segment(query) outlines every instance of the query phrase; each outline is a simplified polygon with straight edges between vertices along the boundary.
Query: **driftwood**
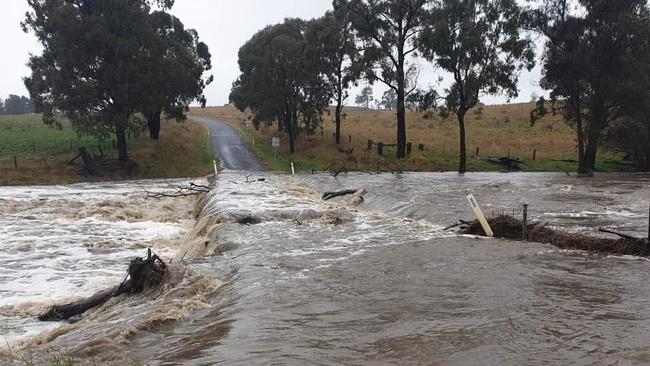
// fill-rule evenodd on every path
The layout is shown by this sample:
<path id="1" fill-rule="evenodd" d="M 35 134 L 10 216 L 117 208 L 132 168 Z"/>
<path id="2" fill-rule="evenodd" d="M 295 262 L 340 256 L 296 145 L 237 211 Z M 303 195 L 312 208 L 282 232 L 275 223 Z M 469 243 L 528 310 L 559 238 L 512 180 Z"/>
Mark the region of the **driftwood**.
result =
<path id="1" fill-rule="evenodd" d="M 169 190 L 160 192 L 145 191 L 147 194 L 147 198 L 159 199 L 162 198 L 169 198 L 186 197 L 199 195 L 210 192 L 214 186 L 214 184 L 207 186 L 198 184 L 191 182 L 186 185 L 169 185 Z"/>
<path id="2" fill-rule="evenodd" d="M 164 277 L 167 272 L 167 267 L 163 261 L 149 249 L 147 259 L 137 258 L 131 261 L 128 268 L 128 274 L 124 281 L 118 286 L 102 291 L 86 299 L 63 305 L 54 306 L 37 318 L 42 321 L 56 321 L 67 320 L 75 316 L 80 315 L 90 309 L 94 308 L 103 304 L 111 298 L 126 294 L 131 295 L 143 292 L 144 290 L 156 287 L 162 282 Z"/>
<path id="3" fill-rule="evenodd" d="M 582 250 L 590 252 L 620 255 L 629 255 L 645 257 L 650 257 L 650 242 L 646 239 L 632 238 L 632 237 L 616 239 L 595 237 L 582 234 L 560 232 L 539 223 L 527 224 L 527 233 L 528 241 L 550 244 L 562 249 Z M 508 216 L 499 216 L 488 220 L 488 221 L 494 233 L 495 237 L 517 240 L 521 240 L 523 236 L 523 222 Z M 476 221 L 460 232 L 467 234 L 484 236 L 485 234 L 479 222 Z"/>
<path id="4" fill-rule="evenodd" d="M 344 191 L 332 192 L 326 192 L 322 195 L 322 199 L 326 201 L 330 200 L 334 198 L 343 196 L 356 194 L 359 190 L 342 190 Z"/>
<path id="5" fill-rule="evenodd" d="M 97 162 L 96 159 L 91 156 L 87 151 L 85 147 L 79 147 L 79 156 L 81 157 L 83 164 L 83 170 L 84 174 L 95 176 L 103 176 L 104 173 L 100 166 Z"/>

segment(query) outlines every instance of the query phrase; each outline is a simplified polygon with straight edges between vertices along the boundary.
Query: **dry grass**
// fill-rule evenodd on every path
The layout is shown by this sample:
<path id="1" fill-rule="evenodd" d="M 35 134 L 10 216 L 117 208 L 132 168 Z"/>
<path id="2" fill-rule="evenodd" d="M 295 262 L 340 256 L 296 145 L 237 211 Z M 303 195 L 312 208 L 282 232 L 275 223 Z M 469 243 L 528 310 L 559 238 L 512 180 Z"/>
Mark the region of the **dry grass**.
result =
<path id="1" fill-rule="evenodd" d="M 160 141 L 153 141 L 144 135 L 129 141 L 129 156 L 139 164 L 139 168 L 133 179 L 156 178 L 193 177 L 208 175 L 212 170 L 212 161 L 213 157 L 206 127 L 193 122 L 178 123 L 171 121 L 162 124 Z M 0 156 L 0 185 L 36 185 L 67 184 L 85 181 L 99 181 L 101 178 L 87 177 L 80 175 L 81 167 L 77 165 L 68 165 L 67 162 L 73 157 L 74 153 L 63 153 L 47 156 L 18 156 L 18 169 L 15 168 L 12 156 Z M 115 152 L 110 150 L 108 158 L 115 158 Z"/>
<path id="2" fill-rule="evenodd" d="M 549 164 L 550 159 L 575 159 L 575 141 L 574 132 L 566 126 L 559 116 L 548 116 L 531 128 L 529 121 L 530 111 L 534 108 L 534 104 L 513 104 L 485 107 L 480 116 L 476 110 L 468 112 L 467 131 L 467 142 L 470 156 L 480 146 L 480 156 L 506 156 L 510 150 L 510 156 L 528 160 L 532 160 L 533 150 L 537 150 L 537 163 L 530 166 L 530 170 L 557 170 L 557 163 Z M 342 124 L 342 148 L 355 150 L 350 158 L 337 150 L 333 138 L 335 127 L 333 113 L 325 114 L 322 133 L 312 136 L 300 136 L 297 141 L 297 154 L 290 158 L 306 167 L 327 166 L 330 162 L 350 160 L 352 169 L 357 165 L 371 167 L 376 164 L 393 162 L 394 148 L 387 148 L 385 158 L 366 152 L 368 139 L 394 145 L 396 137 L 396 112 L 369 110 L 349 107 L 344 110 L 345 118 Z M 413 144 L 413 155 L 400 163 L 405 170 L 424 171 L 457 170 L 459 135 L 457 122 L 453 117 L 443 121 L 436 113 L 428 117 L 421 113 L 409 112 L 407 118 L 407 140 Z M 229 106 L 192 110 L 194 114 L 211 116 L 242 128 L 246 115 Z M 276 127 L 263 127 L 259 130 L 249 132 L 261 144 L 270 145 L 271 137 L 282 137 L 281 155 L 283 159 L 288 159 L 288 146 L 286 135 L 278 134 Z M 501 169 L 486 162 L 470 159 L 468 169 L 476 171 Z M 422 153 L 416 150 L 419 144 L 423 144 L 426 150 Z"/>

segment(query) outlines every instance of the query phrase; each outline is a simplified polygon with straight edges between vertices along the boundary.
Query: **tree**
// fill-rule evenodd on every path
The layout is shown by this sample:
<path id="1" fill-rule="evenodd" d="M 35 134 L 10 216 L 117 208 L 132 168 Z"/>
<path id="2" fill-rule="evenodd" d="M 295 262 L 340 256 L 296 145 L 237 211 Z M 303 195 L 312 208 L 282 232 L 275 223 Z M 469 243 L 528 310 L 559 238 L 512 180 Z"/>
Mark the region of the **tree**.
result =
<path id="1" fill-rule="evenodd" d="M 618 101 L 621 107 L 620 113 L 622 117 L 612 122 L 611 126 L 605 132 L 605 139 L 606 146 L 624 152 L 634 163 L 637 169 L 641 171 L 650 171 L 650 106 L 648 102 L 650 98 L 650 11 L 646 9 L 635 18 L 635 33 L 634 52 L 626 55 L 624 72 L 621 76 L 619 86 Z"/>
<path id="2" fill-rule="evenodd" d="M 150 45 L 157 39 L 149 17 L 151 2 L 147 0 L 115 0 L 93 1 L 53 0 L 27 0 L 31 10 L 22 24 L 24 32 L 33 31 L 43 47 L 42 55 L 31 57 L 29 63 L 32 74 L 25 82 L 37 109 L 42 112 L 45 124 L 58 125 L 58 117 L 62 115 L 69 118 L 77 133 L 93 135 L 102 139 L 115 134 L 120 162 L 128 162 L 126 133 L 130 130 L 142 130 L 143 122 L 136 113 L 140 110 L 147 92 L 146 74 L 152 66 L 147 62 Z M 174 1 L 158 1 L 163 7 L 169 7 Z"/>
<path id="3" fill-rule="evenodd" d="M 150 16 L 152 25 L 157 35 L 156 39 L 150 44 L 147 64 L 153 66 L 146 70 L 144 85 L 146 89 L 142 112 L 147 120 L 147 124 L 151 138 L 155 140 L 159 139 L 161 116 L 163 110 L 167 117 L 182 121 L 186 119 L 185 113 L 189 110 L 189 104 L 196 100 L 205 106 L 206 100 L 203 94 L 203 89 L 213 81 L 212 75 L 206 79 L 202 77 L 205 72 L 211 69 L 211 56 L 207 45 L 199 40 L 198 33 L 192 29 L 186 29 L 179 19 L 163 11 L 155 11 Z"/>
<path id="4" fill-rule="evenodd" d="M 290 153 L 295 153 L 295 141 L 301 122 L 308 133 L 315 128 L 314 123 L 318 122 L 323 111 L 329 104 L 331 97 L 330 89 L 322 76 L 324 72 L 318 54 L 310 51 L 305 35 L 307 23 L 299 19 L 287 19 L 284 23 L 269 26 L 255 34 L 239 51 L 239 63 L 241 74 L 234 84 L 230 96 L 230 101 L 241 111 L 250 110 L 254 116 L 254 122 L 277 120 L 280 131 L 286 131 L 289 136 Z"/>
<path id="5" fill-rule="evenodd" d="M 364 60 L 370 66 L 366 69 L 365 76 L 371 82 L 380 81 L 396 92 L 397 96 L 397 158 L 404 158 L 406 154 L 406 114 L 405 101 L 410 93 L 416 88 L 407 91 L 407 75 L 411 67 L 407 64 L 407 58 L 418 50 L 419 45 L 417 41 L 419 33 L 423 30 L 422 18 L 428 5 L 432 0 L 334 0 L 335 9 L 347 8 L 351 17 L 353 27 L 364 43 Z"/>
<path id="6" fill-rule="evenodd" d="M 605 132 L 610 125 L 621 118 L 627 118 L 624 102 L 634 98 L 622 87 L 628 60 L 634 58 L 636 49 L 643 38 L 638 31 L 643 30 L 642 19 L 647 16 L 647 3 L 643 0 L 628 0 L 624 1 L 610 0 L 546 0 L 540 8 L 531 11 L 530 16 L 533 27 L 546 36 L 543 76 L 541 84 L 544 88 L 551 91 L 551 100 L 554 112 L 559 111 L 564 115 L 565 121 L 577 130 L 579 173 L 588 174 L 594 172 L 597 153 Z M 533 121 L 545 114 L 547 110 L 541 105 L 533 115 Z"/>
<path id="7" fill-rule="evenodd" d="M 391 111 L 396 108 L 397 104 L 397 95 L 393 89 L 389 89 L 384 92 L 384 93 L 382 97 L 381 104 L 384 108 L 389 110 L 390 111 Z"/>
<path id="8" fill-rule="evenodd" d="M 367 110 L 369 109 L 371 105 L 374 100 L 373 93 L 373 88 L 370 86 L 366 86 L 361 90 L 359 94 L 355 99 L 355 103 L 360 106 Z"/>
<path id="9" fill-rule="evenodd" d="M 5 98 L 4 107 L 5 113 L 13 115 L 23 114 L 27 113 L 28 102 L 27 104 L 23 96 L 22 99 L 19 95 L 10 94 L 6 100 Z"/>
<path id="10" fill-rule="evenodd" d="M 335 137 L 336 145 L 340 144 L 341 138 L 341 130 L 342 112 L 345 102 L 349 96 L 349 89 L 351 85 L 356 84 L 361 72 L 359 64 L 360 53 L 357 48 L 356 39 L 352 30 L 352 26 L 349 14 L 345 8 L 341 8 L 336 12 L 327 12 L 325 16 L 309 23 L 306 38 L 308 43 L 312 50 L 320 55 L 323 71 L 335 103 L 335 122 L 336 126 Z"/>
<path id="11" fill-rule="evenodd" d="M 518 71 L 525 67 L 530 70 L 534 65 L 534 54 L 530 40 L 523 38 L 520 32 L 524 20 L 521 10 L 515 0 L 444 0 L 441 5 L 430 12 L 427 19 L 430 26 L 421 35 L 419 39 L 421 51 L 426 58 L 435 62 L 437 66 L 453 75 L 453 83 L 444 96 L 444 108 L 446 113 L 453 113 L 458 120 L 460 133 L 460 156 L 459 173 L 465 173 L 467 160 L 465 118 L 467 112 L 479 103 L 480 94 L 504 94 L 511 98 L 517 96 Z"/>

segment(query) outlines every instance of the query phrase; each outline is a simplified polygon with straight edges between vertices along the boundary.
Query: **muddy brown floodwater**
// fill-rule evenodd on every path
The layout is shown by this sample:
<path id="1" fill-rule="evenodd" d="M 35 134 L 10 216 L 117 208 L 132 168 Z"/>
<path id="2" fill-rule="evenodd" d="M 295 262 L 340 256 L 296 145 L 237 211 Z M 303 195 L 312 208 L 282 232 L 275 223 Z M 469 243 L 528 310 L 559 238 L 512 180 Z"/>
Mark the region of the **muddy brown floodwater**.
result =
<path id="1" fill-rule="evenodd" d="M 55 189 L 0 188 L 0 268 L 0 318 L 3 334 L 11 339 L 14 353 L 60 351 L 102 364 L 123 364 L 137 359 L 153 365 L 355 364 L 448 365 L 639 365 L 650 364 L 650 262 L 644 258 L 594 255 L 576 251 L 562 251 L 548 245 L 461 236 L 441 230 L 458 219 L 473 218 L 464 195 L 473 192 L 487 213 L 516 210 L 524 202 L 529 204 L 532 218 L 566 230 L 593 233 L 600 225 L 637 236 L 647 236 L 650 177 L 646 175 L 606 175 L 580 180 L 556 174 L 433 174 L 314 176 L 289 177 L 281 175 L 228 172 L 219 177 L 215 190 L 206 197 L 202 215 L 192 229 L 191 201 L 150 203 L 137 196 L 143 185 L 160 186 L 161 182 L 91 185 Z M 105 307 L 93 311 L 77 323 L 44 329 L 32 320 L 32 306 L 89 292 L 120 277 L 124 260 L 157 240 L 168 257 L 184 258 L 162 289 L 132 299 L 114 299 Z M 320 192 L 355 188 L 367 189 L 366 203 L 357 208 L 343 200 L 322 203 Z M 103 201 L 122 202 L 121 208 L 91 215 L 85 212 Z M 98 268 L 78 273 L 72 284 L 64 280 L 75 269 L 97 261 Z M 236 224 L 235 219 L 252 215 L 261 222 L 253 225 Z M 143 208 L 133 218 L 133 201 Z M 63 209 L 78 201 L 72 213 Z"/>

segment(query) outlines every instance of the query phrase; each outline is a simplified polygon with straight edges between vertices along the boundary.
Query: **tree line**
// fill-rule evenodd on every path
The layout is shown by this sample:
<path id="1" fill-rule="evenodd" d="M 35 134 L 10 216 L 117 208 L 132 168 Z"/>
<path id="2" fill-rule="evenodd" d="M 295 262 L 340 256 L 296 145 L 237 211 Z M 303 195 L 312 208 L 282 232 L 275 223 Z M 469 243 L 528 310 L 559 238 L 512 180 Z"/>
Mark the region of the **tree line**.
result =
<path id="1" fill-rule="evenodd" d="M 523 6 L 514 0 L 333 0 L 332 9 L 320 18 L 311 20 L 291 19 L 262 29 L 243 45 L 239 52 L 240 77 L 233 84 L 230 100 L 240 111 L 250 111 L 256 124 L 277 122 L 279 131 L 288 133 L 291 154 L 295 152 L 295 140 L 301 133 L 312 134 L 323 121 L 323 114 L 332 104 L 335 111 L 336 143 L 340 144 L 342 112 L 351 88 L 364 79 L 368 84 L 354 102 L 367 108 L 373 100 L 371 84 L 383 83 L 388 89 L 381 102 L 388 109 L 396 111 L 397 158 L 406 157 L 406 107 L 415 104 L 421 111 L 434 110 L 443 116 L 456 118 L 459 128 L 460 173 L 466 172 L 466 115 L 486 95 L 504 95 L 510 99 L 518 96 L 518 81 L 521 70 L 532 70 L 536 62 L 534 37 L 544 39 L 542 87 L 548 91 L 550 98 L 540 98 L 531 114 L 531 124 L 548 113 L 561 113 L 567 123 L 575 128 L 580 173 L 593 172 L 599 146 L 614 147 L 630 154 L 640 169 L 650 169 L 650 118 L 647 101 L 650 93 L 650 12 L 646 0 L 540 0 Z M 453 83 L 445 90 L 417 88 L 417 59 L 428 62 Z"/>
<path id="2" fill-rule="evenodd" d="M 20 96 L 13 94 L 9 94 L 8 98 L 4 99 L 5 100 L 0 99 L 0 114 L 15 115 L 34 113 L 34 108 L 31 99 L 25 96 Z"/>
<path id="3" fill-rule="evenodd" d="M 200 41 L 196 31 L 185 27 L 181 20 L 166 12 L 173 6 L 174 0 L 113 0 L 91 1 L 65 0 L 28 0 L 30 9 L 21 25 L 25 32 L 33 32 L 43 47 L 43 54 L 31 56 L 28 64 L 32 74 L 24 80 L 37 111 L 42 113 L 45 124 L 60 127 L 61 117 L 69 119 L 74 129 L 81 135 L 91 135 L 102 139 L 115 138 L 120 162 L 128 162 L 127 135 L 147 130 L 152 139 L 159 140 L 161 115 L 168 119 L 184 120 L 190 104 L 195 100 L 205 106 L 204 88 L 212 81 L 212 77 L 203 77 L 204 73 L 211 69 L 211 56 L 207 45 Z"/>

